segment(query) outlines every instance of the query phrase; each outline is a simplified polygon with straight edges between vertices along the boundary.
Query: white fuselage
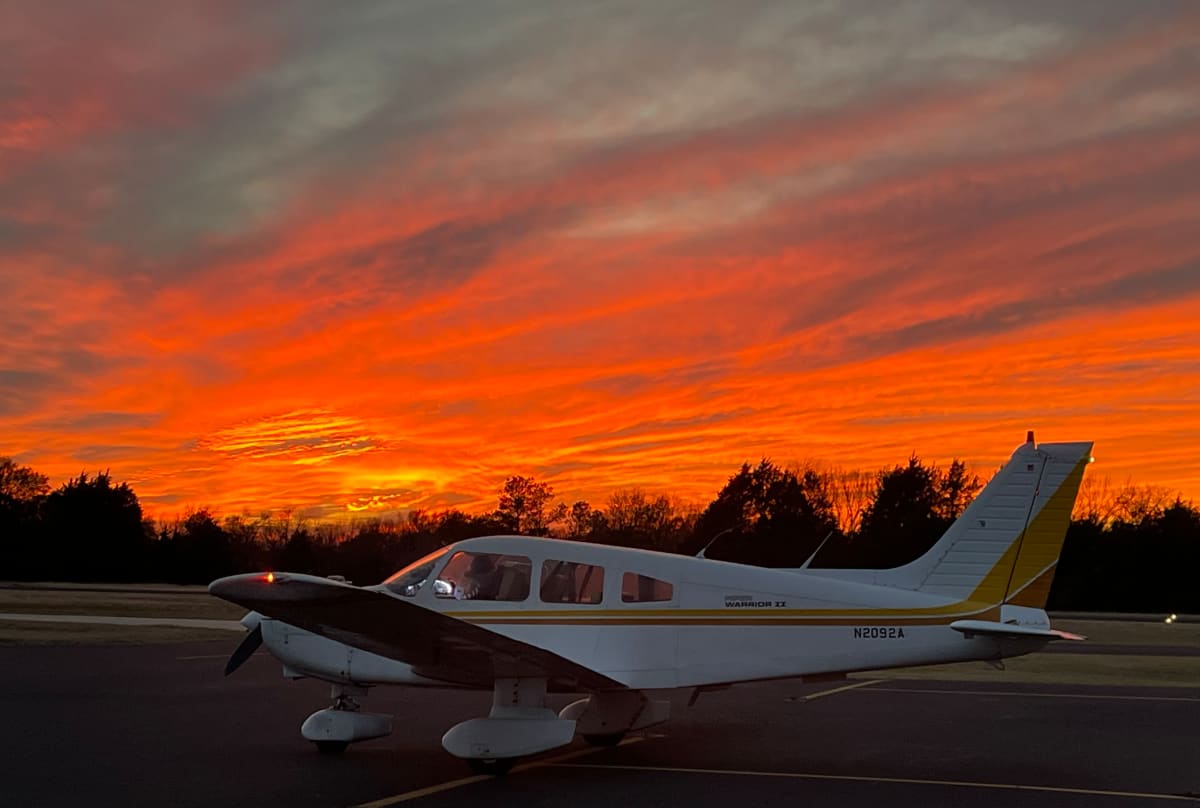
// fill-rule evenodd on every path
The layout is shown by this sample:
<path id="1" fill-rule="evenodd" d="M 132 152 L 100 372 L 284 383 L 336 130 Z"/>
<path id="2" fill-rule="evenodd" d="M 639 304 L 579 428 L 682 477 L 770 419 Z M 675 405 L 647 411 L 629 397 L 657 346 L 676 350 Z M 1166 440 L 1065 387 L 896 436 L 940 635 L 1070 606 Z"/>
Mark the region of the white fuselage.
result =
<path id="1" fill-rule="evenodd" d="M 410 598 L 379 588 L 388 594 L 551 651 L 636 690 L 666 689 L 959 661 L 996 659 L 1037 650 L 1045 641 L 968 637 L 948 626 L 953 620 L 981 617 L 994 620 L 1001 617 L 1000 606 L 790 570 L 776 570 L 640 550 L 554 540 L 507 536 L 471 539 L 448 548 L 441 565 L 457 550 L 523 556 L 536 572 L 546 560 L 596 565 L 604 570 L 602 596 L 597 603 L 544 603 L 535 582 L 524 601 L 472 600 L 438 596 L 433 586 L 423 586 Z M 273 620 L 263 620 L 264 641 L 292 674 L 359 684 L 444 685 L 439 681 L 416 676 L 409 665 L 333 641 Z M 628 572 L 671 583 L 671 599 L 660 602 L 622 602 L 621 579 Z M 1003 618 L 1034 625 L 1048 622 L 1041 610 L 1004 607 Z"/>

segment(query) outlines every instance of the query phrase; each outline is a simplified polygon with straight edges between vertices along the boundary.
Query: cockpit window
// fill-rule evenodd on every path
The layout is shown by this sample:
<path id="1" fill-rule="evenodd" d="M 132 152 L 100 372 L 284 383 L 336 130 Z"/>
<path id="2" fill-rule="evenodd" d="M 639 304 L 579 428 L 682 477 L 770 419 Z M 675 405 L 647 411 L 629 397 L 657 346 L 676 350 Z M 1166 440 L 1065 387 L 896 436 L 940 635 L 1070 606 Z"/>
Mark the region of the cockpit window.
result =
<path id="1" fill-rule="evenodd" d="M 413 597 L 432 575 L 439 562 L 446 554 L 446 550 L 437 550 L 417 560 L 385 580 L 382 585 L 394 593 L 407 597 Z"/>
<path id="2" fill-rule="evenodd" d="M 524 556 L 460 551 L 454 554 L 439 575 L 434 585 L 434 593 L 438 597 L 466 600 L 523 601 L 528 597 L 530 589 L 531 567 L 530 559 Z"/>

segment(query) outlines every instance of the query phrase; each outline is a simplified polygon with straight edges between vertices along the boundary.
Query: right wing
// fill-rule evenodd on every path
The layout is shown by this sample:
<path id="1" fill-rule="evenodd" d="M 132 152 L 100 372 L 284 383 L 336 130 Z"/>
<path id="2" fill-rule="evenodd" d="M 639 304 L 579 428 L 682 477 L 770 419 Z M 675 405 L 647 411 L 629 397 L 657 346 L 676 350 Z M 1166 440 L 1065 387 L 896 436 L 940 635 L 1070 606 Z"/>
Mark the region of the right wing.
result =
<path id="1" fill-rule="evenodd" d="M 546 678 L 549 683 L 568 690 L 601 690 L 624 689 L 624 685 L 602 674 L 545 649 L 423 607 L 393 595 L 316 576 L 288 573 L 256 573 L 225 577 L 210 584 L 209 593 L 273 618 L 336 641 L 411 665 L 418 675 L 453 683 L 490 688 L 497 678 Z"/>

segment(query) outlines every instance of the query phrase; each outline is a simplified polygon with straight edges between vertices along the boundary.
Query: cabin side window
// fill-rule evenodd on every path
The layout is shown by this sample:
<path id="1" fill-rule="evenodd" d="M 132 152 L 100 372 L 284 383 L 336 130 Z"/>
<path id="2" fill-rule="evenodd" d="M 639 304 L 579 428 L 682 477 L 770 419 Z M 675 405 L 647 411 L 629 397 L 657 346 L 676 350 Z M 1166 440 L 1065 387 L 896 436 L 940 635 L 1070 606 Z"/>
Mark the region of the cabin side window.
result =
<path id="1" fill-rule="evenodd" d="M 671 583 L 640 574 L 625 572 L 622 578 L 621 596 L 622 602 L 628 603 L 647 602 L 661 602 L 673 600 L 673 587 Z"/>
<path id="2" fill-rule="evenodd" d="M 603 568 L 594 565 L 548 559 L 542 565 L 540 597 L 544 603 L 558 603 L 598 604 L 602 601 L 604 574 Z"/>
<path id="3" fill-rule="evenodd" d="M 464 600 L 505 601 L 523 601 L 528 597 L 530 589 L 531 569 L 530 559 L 523 556 L 459 551 L 452 556 L 433 585 L 436 597 Z"/>

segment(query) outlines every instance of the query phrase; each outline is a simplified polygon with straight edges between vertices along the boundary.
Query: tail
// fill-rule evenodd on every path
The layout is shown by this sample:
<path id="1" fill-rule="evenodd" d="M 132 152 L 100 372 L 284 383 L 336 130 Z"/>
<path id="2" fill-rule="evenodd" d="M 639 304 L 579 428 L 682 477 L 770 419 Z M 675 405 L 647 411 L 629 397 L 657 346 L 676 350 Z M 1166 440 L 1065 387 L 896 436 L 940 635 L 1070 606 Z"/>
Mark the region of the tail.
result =
<path id="1" fill-rule="evenodd" d="M 919 558 L 903 566 L 887 570 L 808 570 L 812 573 L 910 589 L 988 605 L 1010 604 L 1040 609 L 1044 608 L 1085 468 L 1091 461 L 1092 442 L 1043 444 L 1035 445 L 1031 431 L 1027 439 L 932 548 Z"/>

